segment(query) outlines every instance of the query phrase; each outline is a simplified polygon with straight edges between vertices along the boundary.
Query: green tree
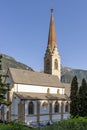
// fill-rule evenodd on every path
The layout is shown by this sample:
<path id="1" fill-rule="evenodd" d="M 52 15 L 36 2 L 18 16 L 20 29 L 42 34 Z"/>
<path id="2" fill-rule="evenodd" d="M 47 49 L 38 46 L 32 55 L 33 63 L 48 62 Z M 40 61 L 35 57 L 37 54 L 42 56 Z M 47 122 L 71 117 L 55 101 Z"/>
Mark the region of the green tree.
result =
<path id="1" fill-rule="evenodd" d="M 7 93 L 9 89 L 9 84 L 5 84 L 3 81 L 3 78 L 7 77 L 5 76 L 7 75 L 3 75 L 2 72 L 2 55 L 0 55 L 0 105 L 2 106 L 1 110 L 2 108 L 2 119 L 4 123 L 4 108 L 5 104 L 6 106 L 10 105 L 10 102 L 7 101 L 6 96 Z"/>
<path id="2" fill-rule="evenodd" d="M 70 106 L 70 114 L 75 117 L 76 116 L 78 115 L 78 84 L 77 77 L 75 75 L 73 79 L 72 80 L 71 85 L 70 98 L 71 99 Z"/>
<path id="3" fill-rule="evenodd" d="M 81 85 L 79 89 L 79 115 L 85 117 L 83 116 L 87 116 L 87 84 L 85 79 L 82 79 L 82 81 Z"/>
<path id="4" fill-rule="evenodd" d="M 1 66 L 2 60 L 2 55 L 0 55 L 0 104 L 9 105 L 9 104 L 6 99 L 6 94 L 9 88 L 9 84 L 5 84 L 3 81 L 3 77 L 7 76 L 5 75 L 3 75 L 2 72 L 2 64 Z"/>

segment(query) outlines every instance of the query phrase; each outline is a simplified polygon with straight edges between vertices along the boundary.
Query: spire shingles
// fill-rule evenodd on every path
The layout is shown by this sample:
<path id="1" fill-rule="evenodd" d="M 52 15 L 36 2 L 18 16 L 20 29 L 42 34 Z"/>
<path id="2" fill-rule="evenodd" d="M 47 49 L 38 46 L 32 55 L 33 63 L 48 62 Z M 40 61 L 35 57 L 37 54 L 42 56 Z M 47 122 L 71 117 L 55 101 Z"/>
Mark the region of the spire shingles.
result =
<path id="1" fill-rule="evenodd" d="M 51 14 L 50 25 L 49 29 L 48 42 L 48 47 L 50 47 L 51 51 L 51 53 L 56 45 L 56 36 L 54 24 L 54 20 L 53 13 L 53 9 L 51 9 Z"/>

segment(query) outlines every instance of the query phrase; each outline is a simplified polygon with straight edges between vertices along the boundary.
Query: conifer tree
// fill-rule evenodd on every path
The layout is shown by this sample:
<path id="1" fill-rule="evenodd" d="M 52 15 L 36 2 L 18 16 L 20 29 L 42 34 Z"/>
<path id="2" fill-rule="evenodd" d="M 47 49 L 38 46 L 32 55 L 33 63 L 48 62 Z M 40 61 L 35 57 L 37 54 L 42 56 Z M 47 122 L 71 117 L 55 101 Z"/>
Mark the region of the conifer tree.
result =
<path id="1" fill-rule="evenodd" d="M 85 79 L 83 79 L 81 85 L 79 89 L 79 116 L 84 116 L 82 117 L 87 116 L 87 84 Z"/>
<path id="2" fill-rule="evenodd" d="M 75 117 L 76 116 L 78 115 L 78 86 L 77 77 L 75 75 L 73 79 L 72 78 L 71 86 L 70 97 L 71 101 L 70 106 L 70 112 L 71 116 Z"/>
<path id="3" fill-rule="evenodd" d="M 4 114 L 4 105 L 8 106 L 8 105 L 12 104 L 6 100 L 6 94 L 9 89 L 9 84 L 6 84 L 4 83 L 2 78 L 5 77 L 6 77 L 6 75 L 2 75 L 2 55 L 0 55 L 0 104 L 2 107 L 2 113 L 1 114 L 3 122 L 5 121 Z"/>
<path id="4" fill-rule="evenodd" d="M 2 79 L 3 77 L 4 76 L 5 78 L 6 75 L 2 75 L 2 55 L 0 55 L 0 104 L 9 105 L 9 101 L 8 103 L 6 99 L 6 94 L 9 89 L 9 84 L 5 84 Z"/>

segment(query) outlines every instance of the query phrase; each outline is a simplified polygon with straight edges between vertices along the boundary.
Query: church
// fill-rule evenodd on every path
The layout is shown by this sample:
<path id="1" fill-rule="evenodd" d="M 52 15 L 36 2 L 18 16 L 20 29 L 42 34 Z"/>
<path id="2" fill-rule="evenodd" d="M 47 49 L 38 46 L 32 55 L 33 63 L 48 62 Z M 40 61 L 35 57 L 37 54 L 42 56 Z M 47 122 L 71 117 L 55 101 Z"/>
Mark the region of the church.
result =
<path id="1" fill-rule="evenodd" d="M 69 99 L 70 84 L 62 83 L 61 80 L 61 60 L 58 49 L 57 45 L 55 28 L 54 24 L 54 20 L 53 9 L 51 9 L 50 23 L 49 28 L 48 40 L 47 47 L 44 58 L 44 72 L 32 72 L 28 70 L 12 68 L 9 68 L 7 72 L 8 77 L 6 77 L 5 82 L 6 83 L 10 83 L 10 90 L 7 94 L 7 100 L 10 101 L 11 101 L 11 105 L 5 110 L 5 119 L 8 121 L 12 121 L 17 119 L 27 124 L 30 122 L 34 123 L 37 122 L 52 121 L 56 121 L 66 119 L 70 116 L 70 97 Z"/>

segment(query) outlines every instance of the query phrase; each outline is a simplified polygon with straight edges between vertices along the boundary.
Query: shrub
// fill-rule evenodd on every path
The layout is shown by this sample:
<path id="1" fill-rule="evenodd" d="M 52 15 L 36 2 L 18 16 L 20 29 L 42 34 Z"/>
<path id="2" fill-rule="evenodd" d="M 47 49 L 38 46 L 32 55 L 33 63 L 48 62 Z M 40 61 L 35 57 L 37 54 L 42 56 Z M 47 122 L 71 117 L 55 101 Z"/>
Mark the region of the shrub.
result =
<path id="1" fill-rule="evenodd" d="M 72 118 L 67 120 L 61 121 L 58 122 L 53 125 L 49 126 L 51 125 L 45 127 L 39 128 L 32 128 L 32 130 L 87 130 L 87 117 L 82 118 L 84 117 L 79 117 L 77 118 Z M 0 126 L 0 130 L 31 130 L 31 128 L 26 127 L 23 125 L 24 124 L 17 121 L 12 121 L 14 122 L 11 122 L 7 124 L 2 124 L 1 122 Z"/>

